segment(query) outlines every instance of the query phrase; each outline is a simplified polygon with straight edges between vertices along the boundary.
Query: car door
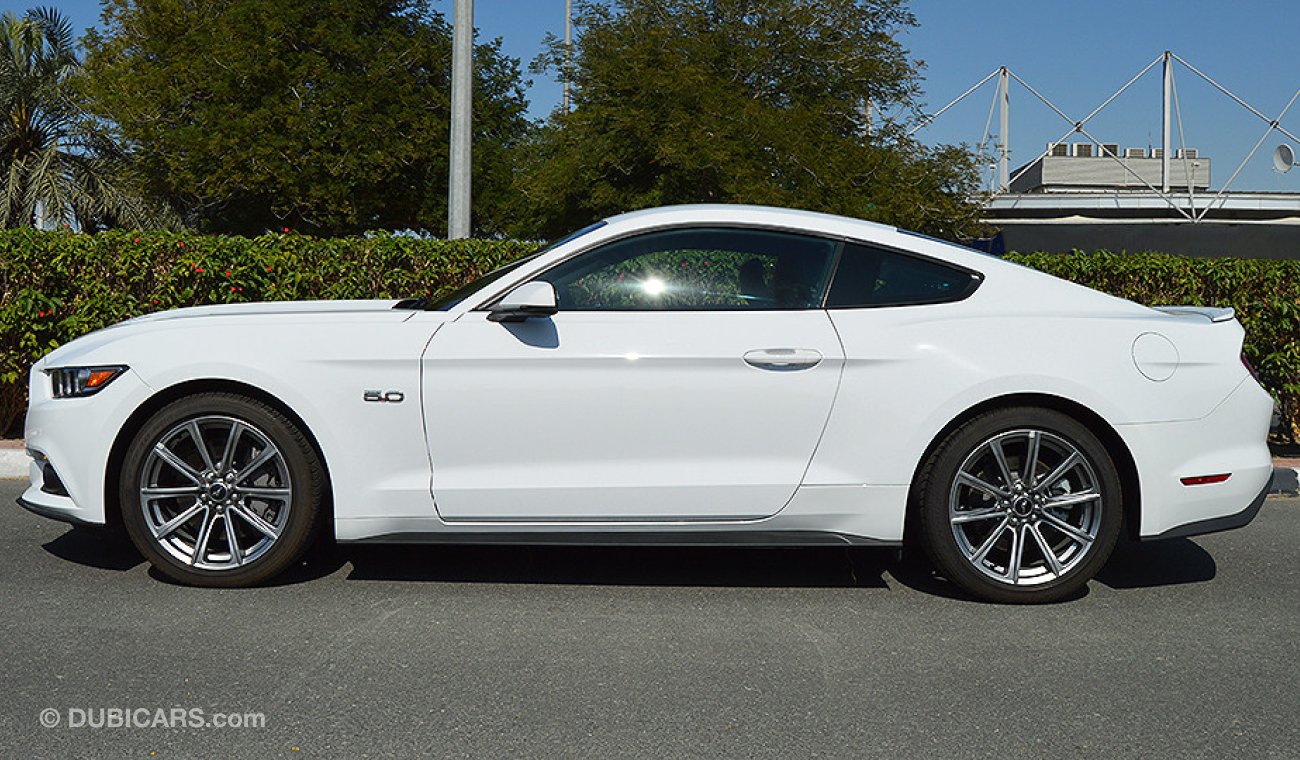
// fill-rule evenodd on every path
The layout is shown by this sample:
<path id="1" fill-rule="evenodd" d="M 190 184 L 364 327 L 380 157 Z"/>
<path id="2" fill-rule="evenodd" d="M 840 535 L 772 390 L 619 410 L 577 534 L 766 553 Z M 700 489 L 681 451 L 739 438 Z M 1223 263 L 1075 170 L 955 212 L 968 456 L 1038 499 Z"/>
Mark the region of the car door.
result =
<path id="1" fill-rule="evenodd" d="M 739 520 L 766 517 L 780 510 L 798 487 L 827 421 L 843 365 L 843 351 L 822 302 L 839 243 L 785 232 L 751 229 L 687 228 L 649 232 L 604 244 L 569 259 L 533 278 L 556 287 L 558 313 L 514 323 L 490 321 L 487 310 L 471 311 L 441 328 L 431 341 L 423 361 L 424 407 L 438 513 L 446 520 L 585 521 Z"/>

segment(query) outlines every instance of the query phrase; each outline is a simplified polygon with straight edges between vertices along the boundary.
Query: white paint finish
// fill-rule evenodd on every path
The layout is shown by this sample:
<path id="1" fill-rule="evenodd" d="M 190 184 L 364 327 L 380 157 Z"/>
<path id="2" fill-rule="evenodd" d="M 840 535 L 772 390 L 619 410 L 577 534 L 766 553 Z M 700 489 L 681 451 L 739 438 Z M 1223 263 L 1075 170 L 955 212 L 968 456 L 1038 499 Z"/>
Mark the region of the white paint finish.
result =
<path id="1" fill-rule="evenodd" d="M 606 530 L 687 529 L 823 530 L 893 541 L 901 535 L 908 485 L 927 446 L 951 420 L 979 403 L 1014 394 L 1045 394 L 1080 403 L 1116 429 L 1137 461 L 1143 498 L 1142 533 L 1239 512 L 1258 491 L 1269 464 L 1264 442 L 1271 402 L 1237 360 L 1244 332 L 1236 321 L 1200 310 L 1154 311 L 990 257 L 874 224 L 819 214 L 739 206 L 664 208 L 626 215 L 538 257 L 445 313 L 394 311 L 392 301 L 204 307 L 148 316 L 86 336 L 53 352 L 34 370 L 27 440 L 51 454 L 73 498 L 28 492 L 32 500 L 94 523 L 104 520 L 103 487 L 109 447 L 126 419 L 153 394 L 189 380 L 232 380 L 259 388 L 292 409 L 318 441 L 330 474 L 338 535 L 349 540 L 407 530 L 533 530 L 538 525 Z M 968 300 L 946 305 L 820 312 L 568 313 L 516 325 L 491 324 L 479 308 L 557 262 L 612 239 L 650 229 L 694 225 L 754 225 L 864 241 L 934 257 L 980 272 L 985 282 Z M 85 399 L 51 399 L 43 367 L 127 363 L 132 369 L 100 393 Z M 1151 383 L 1134 365 L 1133 344 L 1142 333 L 1160 333 L 1178 349 L 1178 371 L 1162 383 Z M 1176 477 L 1233 471 L 1223 487 L 1185 488 Z M 798 359 L 807 369 L 759 368 L 746 357 Z M 364 403 L 364 390 L 403 392 L 403 403 Z M 435 510 L 431 489 L 445 511 L 461 521 L 447 522 Z"/>
<path id="2" fill-rule="evenodd" d="M 562 312 L 553 318 L 495 324 L 476 311 L 440 329 L 425 357 L 425 395 L 437 507 L 445 519 L 739 519 L 772 515 L 789 500 L 802 477 L 830 411 L 843 358 L 839 342 L 825 312 Z M 766 350 L 782 365 L 767 369 L 752 366 L 742 357 Z M 785 367 L 815 352 L 822 360 Z"/>
<path id="3" fill-rule="evenodd" d="M 1153 382 L 1163 382 L 1171 378 L 1179 366 L 1179 355 L 1177 349 L 1169 339 L 1158 333 L 1145 331 L 1135 339 L 1132 348 L 1132 353 L 1134 364 L 1142 375 Z"/>

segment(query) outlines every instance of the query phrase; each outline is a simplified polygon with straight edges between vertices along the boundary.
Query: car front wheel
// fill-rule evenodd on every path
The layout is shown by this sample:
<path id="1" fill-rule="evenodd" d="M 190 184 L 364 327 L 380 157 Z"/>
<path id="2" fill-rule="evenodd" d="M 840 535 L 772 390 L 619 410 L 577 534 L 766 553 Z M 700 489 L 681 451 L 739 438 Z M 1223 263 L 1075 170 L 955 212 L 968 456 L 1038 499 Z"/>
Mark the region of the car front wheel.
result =
<path id="1" fill-rule="evenodd" d="M 257 584 L 277 575 L 302 556 L 314 536 L 324 477 L 317 453 L 297 425 L 273 408 L 254 399 L 227 393 L 202 393 L 176 400 L 159 410 L 139 430 L 125 458 L 118 491 L 123 523 L 136 548 L 164 575 L 187 585 L 231 587 Z"/>
<path id="2" fill-rule="evenodd" d="M 925 464 L 920 482 L 919 515 L 923 546 L 934 565 L 947 578 L 980 599 L 1005 603 L 1038 603 L 1058 600 L 1077 592 L 1102 568 L 1117 541 L 1122 515 L 1122 491 L 1117 470 L 1106 448 L 1084 424 L 1055 410 L 1023 407 L 997 410 L 972 419 L 951 433 Z"/>

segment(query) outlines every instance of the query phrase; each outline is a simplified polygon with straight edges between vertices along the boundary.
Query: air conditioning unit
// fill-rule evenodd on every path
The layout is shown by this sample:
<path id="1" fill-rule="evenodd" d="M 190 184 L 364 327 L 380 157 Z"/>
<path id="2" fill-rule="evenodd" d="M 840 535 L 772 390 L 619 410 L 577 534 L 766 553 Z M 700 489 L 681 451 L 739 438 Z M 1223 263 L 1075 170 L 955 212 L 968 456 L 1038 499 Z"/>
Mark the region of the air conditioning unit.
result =
<path id="1" fill-rule="evenodd" d="M 1146 156 L 1146 149 L 1139 147 L 1130 147 L 1125 149 L 1124 157 L 1128 159 L 1145 158 Z"/>
<path id="2" fill-rule="evenodd" d="M 1100 147 L 1099 155 L 1103 157 L 1118 157 L 1120 154 L 1120 148 L 1119 144 L 1107 143 L 1102 143 Z"/>
<path id="3" fill-rule="evenodd" d="M 1198 159 L 1198 149 L 1178 149 L 1176 152 L 1175 157 L 1179 159 Z"/>
<path id="4" fill-rule="evenodd" d="M 1093 145 L 1090 143 L 1078 143 L 1071 146 L 1074 157 L 1093 157 Z"/>
<path id="5" fill-rule="evenodd" d="M 1065 157 L 1069 156 L 1069 145 L 1065 143 L 1048 143 L 1048 155 L 1054 157 Z"/>

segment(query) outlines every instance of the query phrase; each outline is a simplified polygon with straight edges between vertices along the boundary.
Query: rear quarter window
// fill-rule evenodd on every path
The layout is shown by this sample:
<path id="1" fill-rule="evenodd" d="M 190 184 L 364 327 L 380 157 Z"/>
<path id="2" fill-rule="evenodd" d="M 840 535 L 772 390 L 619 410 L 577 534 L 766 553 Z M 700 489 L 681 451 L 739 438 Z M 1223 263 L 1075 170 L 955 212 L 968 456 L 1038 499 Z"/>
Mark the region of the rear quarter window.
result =
<path id="1" fill-rule="evenodd" d="M 983 277 L 977 273 L 930 259 L 855 243 L 845 245 L 828 294 L 826 307 L 832 309 L 880 307 L 945 303 L 964 299 L 978 287 Z"/>

